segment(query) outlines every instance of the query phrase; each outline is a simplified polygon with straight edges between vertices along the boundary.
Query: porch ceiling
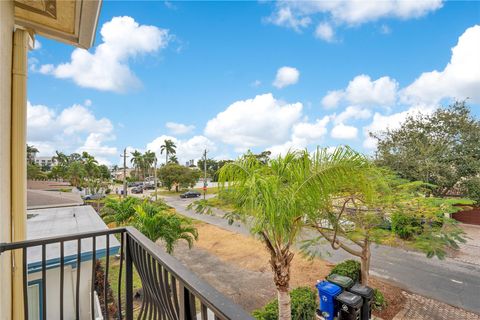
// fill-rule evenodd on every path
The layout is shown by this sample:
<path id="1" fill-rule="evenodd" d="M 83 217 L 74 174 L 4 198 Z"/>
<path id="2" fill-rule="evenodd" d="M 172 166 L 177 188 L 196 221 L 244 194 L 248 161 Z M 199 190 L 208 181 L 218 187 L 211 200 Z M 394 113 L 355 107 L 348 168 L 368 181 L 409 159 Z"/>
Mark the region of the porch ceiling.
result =
<path id="1" fill-rule="evenodd" d="M 15 21 L 18 26 L 33 30 L 34 33 L 66 43 L 83 48 L 90 48 L 93 44 L 102 0 L 15 0 Z"/>

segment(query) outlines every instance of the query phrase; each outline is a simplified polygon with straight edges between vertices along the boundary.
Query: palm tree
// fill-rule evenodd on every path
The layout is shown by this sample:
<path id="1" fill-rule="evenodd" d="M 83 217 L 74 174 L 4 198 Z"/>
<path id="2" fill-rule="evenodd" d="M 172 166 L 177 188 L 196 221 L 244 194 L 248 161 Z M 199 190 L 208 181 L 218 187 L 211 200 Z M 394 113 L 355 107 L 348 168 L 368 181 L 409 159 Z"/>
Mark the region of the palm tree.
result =
<path id="1" fill-rule="evenodd" d="M 68 169 L 67 174 L 70 180 L 71 185 L 75 187 L 79 187 L 82 185 L 83 179 L 86 173 L 84 166 L 80 161 L 75 161 L 70 164 Z"/>
<path id="2" fill-rule="evenodd" d="M 169 212 L 168 209 L 162 209 L 155 205 L 149 203 L 145 201 L 140 205 L 135 206 L 135 210 L 137 214 L 134 225 L 141 232 L 154 242 L 161 240 L 165 243 L 165 248 L 168 254 L 172 254 L 176 243 L 181 240 L 185 240 L 188 244 L 189 248 L 193 247 L 193 242 L 198 239 L 198 234 L 197 230 L 191 221 L 174 213 Z"/>
<path id="3" fill-rule="evenodd" d="M 143 157 L 142 153 L 136 150 L 133 152 L 131 152 L 132 158 L 130 161 L 134 166 L 136 171 L 136 175 L 138 179 L 140 170 L 143 166 Z"/>
<path id="4" fill-rule="evenodd" d="M 132 197 L 127 197 L 123 199 L 119 200 L 106 197 L 105 204 L 101 211 L 101 216 L 106 224 L 115 223 L 115 226 L 121 226 L 128 225 L 134 218 L 136 212 L 134 208 L 136 205 L 140 204 L 140 199 Z"/>
<path id="5" fill-rule="evenodd" d="M 33 145 L 31 146 L 27 144 L 27 152 L 26 150 L 27 156 L 27 162 L 32 164 L 34 163 L 36 154 L 40 151 L 34 146 Z"/>
<path id="6" fill-rule="evenodd" d="M 169 163 L 178 164 L 179 164 L 178 157 L 177 159 L 176 155 L 172 155 L 169 159 Z"/>
<path id="7" fill-rule="evenodd" d="M 362 157 L 348 148 L 340 148 L 329 154 L 326 150 L 318 150 L 312 157 L 307 151 L 297 152 L 288 152 L 285 156 L 269 160 L 264 164 L 258 158 L 247 155 L 232 163 L 225 164 L 220 170 L 219 180 L 222 188 L 228 187 L 231 196 L 240 218 L 249 226 L 252 233 L 260 237 L 270 255 L 270 264 L 274 277 L 274 281 L 277 291 L 280 320 L 291 320 L 291 303 L 289 294 L 290 274 L 290 268 L 294 253 L 292 249 L 299 233 L 304 226 L 309 212 L 318 211 L 319 207 L 326 205 L 327 201 L 338 189 L 342 182 L 347 181 L 353 173 L 364 165 L 366 160 Z"/>
<path id="8" fill-rule="evenodd" d="M 150 176 L 151 173 L 151 171 L 150 169 L 152 168 L 156 161 L 156 154 L 153 152 L 149 150 L 147 151 L 146 151 L 143 157 L 144 161 L 144 166 L 147 171 L 147 172 Z"/>
<path id="9" fill-rule="evenodd" d="M 166 158 L 165 164 L 168 164 L 169 154 L 176 154 L 176 146 L 174 142 L 172 140 L 166 139 L 165 141 L 164 139 L 164 143 L 160 148 L 161 153 L 162 155 L 165 150 Z"/>

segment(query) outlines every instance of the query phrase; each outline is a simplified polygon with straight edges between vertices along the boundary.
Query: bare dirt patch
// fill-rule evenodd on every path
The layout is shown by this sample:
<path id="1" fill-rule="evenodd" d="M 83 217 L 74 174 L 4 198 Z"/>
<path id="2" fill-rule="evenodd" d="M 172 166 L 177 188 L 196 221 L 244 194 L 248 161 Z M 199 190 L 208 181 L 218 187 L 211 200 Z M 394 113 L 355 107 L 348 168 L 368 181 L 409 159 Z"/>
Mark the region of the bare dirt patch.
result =
<path id="1" fill-rule="evenodd" d="M 255 295 L 257 290 L 269 288 L 262 295 L 262 304 L 254 303 L 251 300 L 248 307 L 244 306 L 246 310 L 251 311 L 253 306 L 262 305 L 268 296 L 274 297 L 274 289 L 273 284 L 265 284 L 265 279 L 272 279 L 270 272 L 270 267 L 268 263 L 269 255 L 263 245 L 259 240 L 239 234 L 231 232 L 209 224 L 199 223 L 197 226 L 199 233 L 199 240 L 195 243 L 195 247 L 215 256 L 220 261 L 239 269 L 249 271 L 253 274 L 262 275 L 260 283 L 247 283 L 248 279 L 237 285 L 244 286 L 250 290 L 250 295 Z M 296 253 L 292 263 L 292 268 L 291 287 L 294 288 L 300 286 L 309 286 L 313 288 L 317 280 L 325 279 L 334 265 L 318 258 L 311 260 L 302 257 L 300 253 Z M 405 305 L 406 299 L 401 290 L 375 277 L 371 277 L 371 286 L 379 289 L 383 292 L 388 303 L 388 308 L 381 312 L 376 313 L 376 315 L 386 320 L 392 319 Z M 225 272 L 223 265 L 217 274 L 214 269 L 209 272 L 217 275 Z M 250 277 L 254 281 L 255 277 Z M 241 301 L 237 301 L 242 305 Z"/>

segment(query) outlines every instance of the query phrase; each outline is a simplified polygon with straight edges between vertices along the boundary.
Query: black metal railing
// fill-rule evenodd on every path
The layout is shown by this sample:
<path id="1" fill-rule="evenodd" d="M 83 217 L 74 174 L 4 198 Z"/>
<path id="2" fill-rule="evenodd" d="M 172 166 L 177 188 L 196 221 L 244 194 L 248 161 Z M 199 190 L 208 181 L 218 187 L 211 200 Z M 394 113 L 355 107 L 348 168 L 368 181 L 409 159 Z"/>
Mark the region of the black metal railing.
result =
<path id="1" fill-rule="evenodd" d="M 39 307 L 40 319 L 50 319 L 53 313 L 57 319 L 72 318 L 70 312 L 74 312 L 75 319 L 99 319 L 96 315 L 101 314 L 104 319 L 150 319 L 187 320 L 234 319 L 245 320 L 252 319 L 250 315 L 197 276 L 178 261 L 134 228 L 130 227 L 119 228 L 55 237 L 0 244 L 0 254 L 6 251 L 21 250 L 23 258 L 23 276 L 24 310 L 25 320 L 29 315 L 29 304 L 36 303 L 28 298 L 27 289 L 30 275 L 35 274 L 41 284 Z M 72 274 L 75 278 L 75 288 L 73 300 L 73 310 L 66 309 L 65 270 L 66 264 L 74 266 Z M 111 259 L 115 259 L 117 288 L 113 288 L 109 285 L 111 279 L 112 263 Z M 56 273 L 47 277 L 47 271 L 58 269 L 59 285 L 49 285 L 50 277 L 57 277 Z M 141 289 L 134 293 L 134 275 L 135 271 L 140 279 Z M 91 276 L 82 269 L 82 263 L 91 260 Z M 86 295 L 81 288 L 90 279 L 90 296 Z M 97 261 L 101 261 L 103 269 L 103 279 L 99 279 Z M 85 305 L 85 299 L 89 299 L 89 312 L 82 312 L 81 304 Z M 116 298 L 112 300 L 109 296 L 109 290 L 116 290 Z M 95 284 L 103 283 L 102 293 L 95 289 Z M 49 297 L 59 297 L 58 301 L 48 302 Z M 109 312 L 113 303 L 115 312 Z M 94 307 L 100 305 L 100 311 Z M 77 252 L 72 256 L 72 249 Z"/>

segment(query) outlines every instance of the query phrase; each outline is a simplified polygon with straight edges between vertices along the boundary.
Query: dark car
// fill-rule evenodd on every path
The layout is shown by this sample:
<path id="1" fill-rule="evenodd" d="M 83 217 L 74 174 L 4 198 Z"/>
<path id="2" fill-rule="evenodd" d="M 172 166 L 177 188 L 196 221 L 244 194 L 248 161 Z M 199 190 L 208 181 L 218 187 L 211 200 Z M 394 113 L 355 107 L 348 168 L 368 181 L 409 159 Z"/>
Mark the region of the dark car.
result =
<path id="1" fill-rule="evenodd" d="M 131 193 L 136 194 L 144 193 L 143 192 L 143 187 L 141 186 L 135 186 L 137 187 L 133 187 L 131 190 Z"/>
<path id="2" fill-rule="evenodd" d="M 196 191 L 188 191 L 180 195 L 181 198 L 193 198 L 200 197 L 200 192 Z"/>

